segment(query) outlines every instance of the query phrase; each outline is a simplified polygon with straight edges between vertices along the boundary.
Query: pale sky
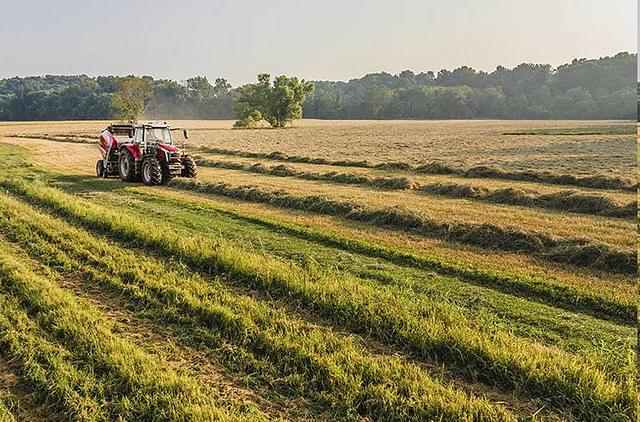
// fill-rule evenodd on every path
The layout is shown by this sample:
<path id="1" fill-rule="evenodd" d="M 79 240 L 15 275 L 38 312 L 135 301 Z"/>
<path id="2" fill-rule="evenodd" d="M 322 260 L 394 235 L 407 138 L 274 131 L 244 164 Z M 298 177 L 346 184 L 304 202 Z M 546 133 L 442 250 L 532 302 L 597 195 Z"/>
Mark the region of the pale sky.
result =
<path id="1" fill-rule="evenodd" d="M 300 0 L 218 0 L 98 0 L 0 0 L 0 77 L 54 74 L 120 75 L 133 74 L 180 80 L 191 76 L 226 77 L 234 86 L 254 80 L 257 73 L 288 74 L 314 80 L 346 80 L 379 71 L 395 73 L 408 68 L 416 72 L 469 65 L 477 69 L 491 71 L 499 64 L 510 67 L 523 62 L 562 64 L 576 57 L 595 58 L 623 51 L 637 52 L 637 0 L 501 0 L 326 0 L 313 2 Z"/>

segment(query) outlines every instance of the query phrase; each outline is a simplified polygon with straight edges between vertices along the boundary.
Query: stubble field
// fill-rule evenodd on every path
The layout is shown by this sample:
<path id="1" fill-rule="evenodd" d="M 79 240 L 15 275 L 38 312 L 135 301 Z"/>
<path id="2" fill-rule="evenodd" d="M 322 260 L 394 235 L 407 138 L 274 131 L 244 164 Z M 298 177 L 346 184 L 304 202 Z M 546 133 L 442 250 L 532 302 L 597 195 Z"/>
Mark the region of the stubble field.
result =
<path id="1" fill-rule="evenodd" d="M 635 126 L 631 123 L 568 121 L 334 122 L 304 121 L 287 130 L 231 130 L 231 122 L 172 122 L 191 131 L 188 147 L 200 166 L 198 179 L 175 179 L 166 186 L 152 187 L 95 177 L 96 138 L 107 122 L 0 123 L 0 411 L 9 420 L 123 419 L 336 420 L 635 420 L 636 226 Z"/>

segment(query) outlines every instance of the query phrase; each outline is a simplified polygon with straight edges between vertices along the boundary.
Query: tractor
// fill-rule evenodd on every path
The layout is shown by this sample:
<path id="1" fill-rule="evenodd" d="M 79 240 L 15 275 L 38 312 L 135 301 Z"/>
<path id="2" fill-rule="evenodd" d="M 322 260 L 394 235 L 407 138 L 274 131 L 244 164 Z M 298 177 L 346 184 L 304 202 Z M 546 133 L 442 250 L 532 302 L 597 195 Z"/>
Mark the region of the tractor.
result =
<path id="1" fill-rule="evenodd" d="M 174 177 L 196 177 L 197 167 L 193 157 L 184 153 L 184 142 L 180 149 L 172 140 L 172 132 L 181 129 L 175 129 L 166 124 L 148 123 L 136 124 L 111 124 L 100 134 L 99 147 L 102 157 L 96 164 L 96 173 L 98 177 L 106 178 L 112 176 L 119 176 L 121 180 L 128 182 L 142 181 L 147 185 L 155 185 L 164 184 Z M 184 139 L 188 140 L 188 131 L 182 128 Z"/>

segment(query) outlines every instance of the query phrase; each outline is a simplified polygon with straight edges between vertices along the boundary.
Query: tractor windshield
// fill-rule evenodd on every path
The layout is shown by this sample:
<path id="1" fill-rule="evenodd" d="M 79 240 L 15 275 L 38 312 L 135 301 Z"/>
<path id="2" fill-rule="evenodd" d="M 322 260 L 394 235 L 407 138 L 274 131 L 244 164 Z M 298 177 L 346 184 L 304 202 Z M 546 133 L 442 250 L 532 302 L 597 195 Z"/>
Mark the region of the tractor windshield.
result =
<path id="1" fill-rule="evenodd" d="M 146 128 L 146 142 L 155 142 L 167 144 L 172 144 L 171 136 L 169 128 Z"/>

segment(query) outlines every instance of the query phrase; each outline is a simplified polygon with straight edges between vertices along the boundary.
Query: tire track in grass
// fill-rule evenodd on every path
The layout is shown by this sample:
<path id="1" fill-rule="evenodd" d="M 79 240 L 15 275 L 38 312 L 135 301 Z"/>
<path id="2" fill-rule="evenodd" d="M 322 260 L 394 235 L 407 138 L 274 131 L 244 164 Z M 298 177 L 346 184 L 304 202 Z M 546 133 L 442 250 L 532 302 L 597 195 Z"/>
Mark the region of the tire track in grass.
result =
<path id="1" fill-rule="evenodd" d="M 145 353 L 112 332 L 109 322 L 98 311 L 78 301 L 70 294 L 43 277 L 29 270 L 29 262 L 17 257 L 14 250 L 4 245 L 0 248 L 0 275 L 4 280 L 1 290 L 15 298 L 16 306 L 23 307 L 39 327 L 64 344 L 75 360 L 97 375 L 104 384 L 103 391 L 98 390 L 100 401 L 97 419 L 101 413 L 108 419 L 119 417 L 132 420 L 149 419 L 167 419 L 188 420 L 193 419 L 216 420 L 266 420 L 253 409 L 239 409 L 226 406 L 226 399 L 213 395 L 211 390 L 205 394 L 193 380 L 178 374 L 167 368 L 156 358 Z"/>
<path id="2" fill-rule="evenodd" d="M 86 281 L 91 275 L 80 270 L 67 274 L 60 272 L 59 281 L 62 288 L 69 290 L 116 321 L 115 330 L 130 341 L 157 356 L 174 370 L 186 372 L 200 383 L 216 390 L 224 396 L 245 401 L 247 406 L 256 406 L 272 420 L 293 420 L 306 421 L 327 419 L 319 413 L 314 413 L 307 409 L 303 400 L 291 400 L 273 395 L 274 391 L 268 391 L 268 384 L 252 389 L 248 384 L 257 384 L 243 380 L 243 375 L 233 375 L 230 370 L 224 368 L 219 352 L 210 346 L 233 348 L 231 344 L 222 345 L 217 342 L 211 342 L 211 337 L 188 332 L 191 327 L 179 326 L 163 319 L 161 313 L 149 311 L 145 304 L 127 302 L 120 291 L 115 291 Z M 158 268 L 162 268 L 163 264 L 158 262 Z"/>
<path id="3" fill-rule="evenodd" d="M 307 391 L 316 391 L 333 406 L 347 405 L 345 416 L 360 414 L 374 418 L 393 420 L 422 420 L 426 419 L 465 420 L 473 419 L 492 420 L 509 420 L 513 418 L 500 407 L 448 387 L 442 386 L 413 364 L 403 362 L 401 358 L 373 356 L 363 351 L 355 341 L 303 323 L 277 310 L 271 310 L 249 298 L 235 295 L 224 300 L 226 293 L 218 288 L 212 290 L 209 284 L 194 276 L 183 279 L 174 275 L 168 281 L 158 277 L 157 266 L 149 266 L 148 271 L 153 275 L 149 277 L 134 271 L 124 271 L 123 280 L 105 275 L 104 268 L 96 268 L 97 264 L 105 260 L 106 251 L 97 254 L 98 260 L 87 255 L 83 258 L 93 261 L 84 270 L 93 271 L 95 282 L 107 281 L 122 289 L 130 287 L 140 301 L 146 301 L 146 305 L 169 311 L 175 315 L 194 315 L 207 327 L 260 354 L 267 354 L 289 380 Z M 214 304 L 216 297 L 223 299 L 226 307 L 237 308 L 217 311 Z M 53 229 L 44 229 L 38 234 L 45 237 L 53 235 Z M 43 259 L 55 256 L 52 248 L 42 255 Z M 22 234 L 33 238 L 33 225 Z M 262 332 L 257 328 L 263 325 L 266 331 Z M 17 224 L 12 230 L 22 230 Z M 297 356 L 301 361 L 290 360 Z M 59 240 L 49 245 L 61 244 Z M 76 242 L 64 242 L 72 246 Z M 64 255 L 56 254 L 62 260 Z M 284 342 L 278 347 L 278 340 Z M 111 271 L 121 271 L 114 267 Z M 106 243 L 104 248 L 111 250 Z M 256 319 L 251 323 L 249 317 Z"/>
<path id="4" fill-rule="evenodd" d="M 190 344 L 183 342 L 171 327 L 162 327 L 151 318 L 142 318 L 132 311 L 132 306 L 115 295 L 100 288 L 95 284 L 86 284 L 83 273 L 79 270 L 65 271 L 64 267 L 59 266 L 60 262 L 46 261 L 58 268 L 54 270 L 43 263 L 35 260 L 32 249 L 28 262 L 30 269 L 54 282 L 63 289 L 71 291 L 74 295 L 102 312 L 113 324 L 111 328 L 113 332 L 157 358 L 177 373 L 182 373 L 215 391 L 215 395 L 234 398 L 228 403 L 229 407 L 249 408 L 258 406 L 260 411 L 267 415 L 269 420 L 286 419 L 297 410 L 292 408 L 292 412 L 288 413 L 271 403 L 267 399 L 240 385 L 239 380 L 233 380 L 229 374 L 223 372 L 219 365 L 213 364 L 216 360 L 210 350 L 202 348 L 198 350 Z M 18 255 L 29 253 L 16 244 L 11 245 Z M 132 262 L 129 260 L 123 260 L 119 262 Z M 140 307 L 143 313 L 145 308 Z"/>
<path id="5" fill-rule="evenodd" d="M 16 364 L 10 364 L 4 357 L 0 356 L 0 421 L 4 422 L 21 421 L 43 421 L 45 420 L 54 422 L 65 420 L 65 416 L 58 411 L 53 405 L 42 400 L 37 397 L 37 392 L 31 388 L 15 374 L 20 372 Z"/>
<path id="6" fill-rule="evenodd" d="M 372 289 L 344 276 L 335 280 L 320 274 L 300 271 L 297 267 L 229 247 L 222 239 L 214 245 L 205 240 L 194 237 L 185 242 L 170 232 L 142 227 L 127 220 L 124 216 L 50 188 L 34 184 L 29 185 L 16 181 L 3 185 L 41 205 L 49 207 L 60 214 L 92 230 L 130 241 L 135 245 L 178 257 L 192 268 L 210 272 L 222 271 L 256 289 L 265 289 L 273 295 L 297 299 L 301 306 L 307 307 L 339 324 L 377 336 L 385 341 L 405 348 L 423 358 L 433 358 L 474 372 L 481 381 L 529 396 L 548 400 L 549 404 L 570 411 L 581 418 L 626 417 L 632 414 L 635 405 L 630 384 L 614 382 L 596 368 L 587 367 L 573 357 L 562 352 L 533 345 L 506 334 L 494 335 L 488 338 L 452 309 L 435 304 L 423 309 L 426 313 L 414 320 L 406 297 L 390 296 L 385 289 Z"/>

